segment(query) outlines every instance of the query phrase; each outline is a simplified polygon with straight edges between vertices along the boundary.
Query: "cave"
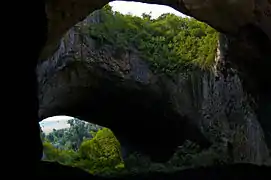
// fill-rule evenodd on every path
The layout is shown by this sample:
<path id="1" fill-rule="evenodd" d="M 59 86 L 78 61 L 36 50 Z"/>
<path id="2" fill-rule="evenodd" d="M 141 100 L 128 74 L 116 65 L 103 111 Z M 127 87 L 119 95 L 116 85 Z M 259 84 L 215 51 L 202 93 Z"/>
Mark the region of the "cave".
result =
<path id="1" fill-rule="evenodd" d="M 37 34 L 30 34 L 32 26 L 28 26 L 30 31 L 28 33 L 30 37 L 34 37 L 31 40 L 35 46 L 35 47 L 31 53 L 23 53 L 26 59 L 30 59 L 30 65 L 23 65 L 28 68 L 26 68 L 23 73 L 20 73 L 20 76 L 29 77 L 24 80 L 34 84 L 27 92 L 27 96 L 20 98 L 28 98 L 24 100 L 30 102 L 30 106 L 26 107 L 25 113 L 30 113 L 25 117 L 29 117 L 29 121 L 27 124 L 27 129 L 31 132 L 29 136 L 29 141 L 33 144 L 38 144 L 31 151 L 31 156 L 34 157 L 35 155 L 35 162 L 38 163 L 39 171 L 44 173 L 46 168 L 57 171 L 62 168 L 63 170 L 67 167 L 59 167 L 58 165 L 50 164 L 39 163 L 42 153 L 42 147 L 40 144 L 39 131 L 37 119 L 38 119 L 38 111 L 36 94 L 37 86 L 35 71 L 36 71 L 36 67 L 39 57 L 47 55 L 45 52 L 50 52 L 49 48 L 48 46 L 55 41 L 57 41 L 66 30 L 84 17 L 88 14 L 95 9 L 99 9 L 108 2 L 101 1 L 96 4 L 89 3 L 91 4 L 87 6 L 84 2 L 78 4 L 86 6 L 85 8 L 75 16 L 72 16 L 68 18 L 64 16 L 64 20 L 70 19 L 70 21 L 62 24 L 56 19 L 54 22 L 51 18 L 54 18 L 55 12 L 49 10 L 55 9 L 66 3 L 76 8 L 76 3 L 58 1 L 54 3 L 48 1 L 47 10 L 47 15 L 50 14 L 49 22 L 46 18 L 45 9 L 45 3 L 38 4 L 35 12 L 36 16 L 40 18 L 39 24 L 36 25 Z M 253 21 L 253 29 L 256 27 L 256 30 L 252 30 L 249 34 L 250 35 L 256 31 L 260 33 L 251 35 L 254 37 L 259 35 L 264 42 L 265 43 L 260 42 L 261 45 L 265 44 L 260 55 L 264 54 L 264 61 L 260 61 L 267 67 L 270 63 L 268 60 L 270 59 L 270 50 L 270 14 L 270 4 L 266 1 L 268 3 L 257 4 L 257 8 L 250 10 L 250 5 L 247 11 L 240 11 L 243 15 L 238 18 L 231 23 L 232 19 L 237 16 L 232 15 L 227 19 L 225 15 L 226 14 L 231 12 L 232 13 L 242 9 L 247 9 L 239 5 L 239 9 L 237 8 L 219 14 L 219 11 L 213 9 L 220 7 L 225 4 L 213 3 L 209 6 L 203 7 L 201 13 L 201 8 L 193 7 L 194 5 L 196 6 L 198 2 L 194 1 L 190 4 L 186 5 L 187 1 L 178 1 L 178 4 L 171 1 L 150 1 L 154 3 L 170 5 L 176 9 L 184 13 L 192 16 L 202 21 L 206 22 L 220 31 L 226 34 L 227 37 L 233 37 L 233 41 L 237 39 L 238 42 L 238 31 L 242 32 L 242 27 L 252 27 L 252 26 L 245 26 Z M 104 97 L 108 97 L 108 99 L 104 99 L 97 107 L 96 103 L 95 106 L 90 104 L 88 106 L 95 109 L 97 113 L 102 114 L 104 119 L 108 118 L 116 112 L 121 113 L 119 109 L 115 105 L 109 102 L 115 101 L 120 102 L 120 106 L 129 112 L 126 113 L 133 115 L 132 120 L 135 121 L 139 119 L 142 119 L 142 115 L 138 114 L 133 108 L 129 108 L 124 104 L 127 102 L 127 98 L 134 102 L 136 107 L 140 106 L 142 112 L 149 108 L 147 103 L 145 103 L 139 98 L 133 94 L 124 94 L 125 99 L 123 99 L 118 96 L 118 92 L 115 91 L 113 96 L 109 94 L 113 92 L 104 91 L 97 91 L 94 87 L 93 91 L 98 94 L 100 94 Z M 157 108 L 150 111 L 152 116 L 156 117 L 160 122 L 165 116 L 173 120 L 169 123 L 167 128 L 173 129 L 180 126 L 173 121 L 176 116 L 175 113 L 166 109 L 170 105 L 161 100 L 158 104 L 161 104 Z M 265 106 L 257 111 L 264 111 L 263 116 L 269 116 L 268 105 L 269 103 L 268 98 L 270 98 L 270 92 L 268 88 L 262 88 L 263 84 L 259 84 L 259 89 L 250 89 L 250 83 L 247 83 L 248 91 L 253 91 L 254 96 L 258 97 L 258 95 L 265 94 L 259 97 L 260 107 Z M 241 69 L 245 80 L 247 74 L 253 74 L 251 78 L 255 78 L 252 83 L 258 83 L 262 81 L 263 75 L 259 73 L 259 68 L 254 71 L 249 68 L 244 67 L 239 63 L 243 64 L 242 60 L 248 56 L 243 57 L 241 55 L 237 57 L 238 61 L 234 61 L 229 64 L 236 66 Z M 77 104 L 78 109 L 73 107 L 65 109 L 64 111 L 69 110 L 68 112 L 63 112 L 69 115 L 82 116 L 86 116 L 86 109 L 84 112 L 84 107 L 87 107 L 83 104 Z M 203 146 L 205 146 L 209 143 L 203 139 L 199 140 L 193 136 L 198 130 L 194 129 L 194 125 L 187 124 L 184 132 L 193 132 L 192 136 L 192 137 L 186 133 L 181 135 L 188 136 L 191 138 L 195 138 L 196 141 L 203 142 Z M 147 97 L 147 99 L 154 100 L 150 103 L 157 103 L 154 97 L 153 99 L 154 94 L 140 94 L 140 97 Z M 100 112 L 102 104 L 102 102 L 108 105 L 105 109 L 108 109 L 109 114 L 104 114 Z M 123 129 L 120 130 L 121 134 L 125 134 L 133 141 L 137 142 L 133 137 L 129 137 L 129 132 L 121 132 Z M 115 124 L 107 124 L 117 131 L 119 127 Z M 127 124 L 127 126 L 132 125 L 127 122 L 125 117 L 123 117 L 122 122 Z M 207 8 L 211 14 L 212 18 L 208 18 L 206 11 Z M 78 173 L 84 176 L 89 176 L 91 175 L 86 175 L 82 172 L 75 170 L 76 172 L 74 174 Z M 173 136 L 181 132 L 172 131 L 172 134 L 169 134 L 169 136 Z M 182 117 L 183 122 L 188 122 L 189 117 Z M 153 151 L 153 149 L 150 150 L 148 146 L 148 142 L 145 143 L 147 151 Z M 187 173 L 191 175 L 192 172 L 183 171 L 183 176 L 179 177 L 185 177 L 184 174 Z M 69 6 L 65 11 L 75 12 L 75 10 L 70 10 Z M 87 118 L 91 119 L 95 119 L 95 112 L 92 116 Z M 64 109 L 57 109 L 56 107 L 55 112 L 60 112 Z M 258 15 L 257 16 L 256 20 L 254 20 L 254 14 Z M 223 25 L 218 22 L 225 20 Z M 256 39 L 256 49 L 259 46 Z M 267 77 L 267 82 L 270 82 L 267 75 L 263 77 Z M 92 98 L 96 98 L 99 96 L 91 97 Z M 231 38 L 229 38 L 229 42 L 231 42 Z M 231 62 L 234 58 L 230 58 Z M 255 65 L 254 61 L 251 65 Z M 217 172 L 222 171 L 216 169 Z M 49 49 L 44 49 L 45 46 Z M 61 6 L 64 8 L 67 6 Z M 261 29 L 259 32 L 257 29 Z M 242 53 L 242 47 L 240 51 Z M 124 92 L 121 89 L 120 92 Z M 180 141 L 177 138 L 176 141 Z M 165 150 L 166 153 L 169 150 Z M 47 29 L 48 25 L 50 27 Z M 118 136 L 118 133 L 115 134 Z M 160 129 L 161 131 L 164 129 Z M 249 14 L 252 13 L 253 15 Z"/>
<path id="2" fill-rule="evenodd" d="M 86 77 L 92 81 L 91 85 L 83 87 L 79 84 L 77 87 L 63 85 L 66 89 L 58 92 L 58 88 L 62 85 L 55 87 L 50 90 L 45 90 L 43 94 L 45 101 L 47 97 L 56 96 L 56 100 L 48 104 L 45 102 L 44 106 L 40 106 L 40 114 L 42 118 L 53 116 L 57 114 L 65 114 L 83 119 L 92 123 L 98 124 L 102 126 L 109 127 L 114 133 L 122 145 L 126 147 L 133 147 L 133 149 L 148 155 L 156 161 L 163 162 L 167 161 L 173 154 L 178 145 L 181 145 L 185 140 L 189 139 L 197 143 L 203 148 L 208 148 L 211 144 L 202 134 L 199 129 L 192 120 L 185 116 L 181 116 L 172 109 L 168 96 L 158 89 L 156 94 L 149 86 L 136 85 L 132 82 L 123 82 L 124 86 L 118 84 L 120 80 L 111 79 L 107 80 L 103 76 L 99 77 L 92 77 L 96 75 L 91 73 Z"/>

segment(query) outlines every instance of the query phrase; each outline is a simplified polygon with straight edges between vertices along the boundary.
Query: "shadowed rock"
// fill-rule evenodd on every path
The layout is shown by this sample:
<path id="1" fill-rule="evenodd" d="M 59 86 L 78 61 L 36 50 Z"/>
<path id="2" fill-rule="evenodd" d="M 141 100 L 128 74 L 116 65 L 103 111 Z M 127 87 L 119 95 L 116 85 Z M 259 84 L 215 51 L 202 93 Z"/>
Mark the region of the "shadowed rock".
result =
<path id="1" fill-rule="evenodd" d="M 83 178 L 95 180 L 107 180 L 105 179 L 126 180 L 169 180 L 184 179 L 182 180 L 195 179 L 226 180 L 230 179 L 237 180 L 257 179 L 257 178 L 261 177 L 261 179 L 268 179 L 271 177 L 268 174 L 270 170 L 270 167 L 264 166 L 259 166 L 251 164 L 237 164 L 229 165 L 215 166 L 196 168 L 176 171 L 174 172 L 152 172 L 139 174 L 121 175 L 118 177 L 101 177 L 92 175 L 77 168 L 64 166 L 56 163 L 45 162 L 41 162 L 38 167 L 36 172 L 37 177 L 47 178 L 52 177 L 57 177 L 66 178 L 64 177 L 73 178 Z"/>
<path id="2" fill-rule="evenodd" d="M 26 134 L 24 135 L 28 140 L 29 144 L 37 146 L 31 150 L 27 148 L 27 151 L 29 154 L 37 157 L 41 155 L 41 145 L 39 139 L 39 134 L 36 112 L 36 106 L 37 102 L 35 98 L 35 92 L 33 87 L 30 91 L 21 92 L 21 96 L 25 96 L 18 101 L 23 103 L 21 107 L 25 107 L 26 109 L 20 116 L 27 117 L 27 127 L 29 127 L 25 130 L 32 133 Z M 34 27 L 30 26 L 27 26 L 24 28 L 30 30 L 24 32 L 29 32 L 29 37 L 27 37 L 27 40 L 32 43 L 34 47 L 31 52 L 27 51 L 24 53 L 20 54 L 20 58 L 16 59 L 19 61 L 22 59 L 29 59 L 34 62 L 37 54 L 40 50 L 42 46 L 45 35 L 46 23 L 43 19 L 44 19 L 44 14 L 40 14 L 36 12 L 42 12 L 42 5 L 41 8 L 36 8 L 39 6 L 35 6 L 31 9 L 39 10 L 41 11 L 33 12 L 33 17 L 39 20 L 39 24 L 35 24 L 35 28 L 36 34 L 32 33 Z M 87 15 L 93 10 L 89 7 L 99 7 L 94 5 L 88 6 L 86 4 L 82 5 L 87 8 L 85 12 L 82 9 L 82 7 L 77 8 L 76 7 L 77 11 L 68 9 L 67 12 L 77 12 L 75 18 L 72 18 L 65 14 L 62 15 L 63 17 L 67 17 L 66 20 L 63 20 L 63 24 L 56 21 L 54 25 L 50 25 L 52 26 L 49 35 L 48 45 L 53 45 L 49 42 L 57 41 L 63 33 L 79 20 L 78 18 L 85 18 L 83 17 Z M 262 29 L 263 32 L 268 35 L 271 31 L 267 29 L 270 28 L 270 1 L 261 0 L 263 1 L 255 1 L 257 6 L 254 6 L 256 10 L 252 15 L 252 22 Z M 244 179 L 263 177 L 267 177 L 269 179 L 264 172 L 264 170 L 269 170 L 268 168 L 256 166 L 258 167 L 254 169 L 244 166 L 243 171 L 240 171 L 240 168 L 236 168 L 236 166 L 232 166 L 233 172 L 242 172 L 244 176 L 247 175 Z M 53 12 L 58 12 L 57 9 L 62 9 L 66 7 L 65 5 L 70 5 L 72 1 L 66 1 L 47 1 L 48 13 L 49 18 L 51 19 L 50 22 L 52 24 L 52 18 L 56 19 L 61 16 L 61 11 L 55 16 Z M 28 73 L 29 71 L 34 70 L 34 66 L 31 70 L 31 65 L 24 62 L 20 65 L 24 66 L 23 71 L 17 72 L 18 71 L 13 72 L 19 77 L 23 78 L 25 83 L 29 82 L 35 83 L 34 78 L 34 74 Z M 242 179 L 234 173 L 232 177 L 228 170 L 224 175 L 221 171 L 217 174 L 223 176 L 220 178 L 231 179 L 235 179 L 233 178 Z M 203 176 L 200 173 L 196 173 L 192 170 L 192 175 L 200 175 L 200 178 L 205 177 L 204 175 L 208 173 L 206 169 L 202 171 Z M 184 7 L 182 3 L 180 3 L 180 11 L 187 13 L 185 14 L 191 15 Z M 56 167 L 50 165 L 50 172 L 55 171 L 59 172 L 60 170 Z M 41 171 L 38 172 L 43 175 L 47 174 L 46 167 L 42 167 Z M 23 20 L 32 24 L 33 24 L 34 20 L 29 18 L 26 18 Z M 204 12 L 206 15 L 212 11 L 211 7 L 209 10 Z M 224 30 L 224 32 L 228 32 L 227 29 L 216 27 L 220 30 Z M 235 18 L 241 16 L 237 10 L 238 14 L 232 16 Z M 219 11 L 210 18 L 213 18 L 219 15 Z M 218 18 L 222 24 L 224 23 L 224 19 Z M 66 169 L 64 174 L 64 175 L 68 175 L 66 173 L 71 171 Z M 16 116 L 15 120 L 21 121 L 21 118 L 17 117 Z M 24 156 L 29 162 L 30 156 Z M 221 2 L 236 2 L 238 1 L 218 1 Z M 51 54 L 48 50 L 48 53 L 44 56 L 50 56 Z M 84 1 L 89 3 L 96 2 L 94 1 Z M 226 6 L 222 7 L 225 9 L 231 9 Z M 260 170 L 260 173 L 252 174 L 258 172 L 257 169 L 261 169 Z M 70 19 L 70 24 L 65 22 Z M 14 110 L 13 105 L 9 110 Z M 194 9 L 201 9 L 195 7 L 198 7 L 194 5 Z M 28 107 L 25 103 L 30 102 Z M 81 12 L 85 13 L 80 14 L 80 17 L 77 16 Z M 219 2 L 214 0 L 215 1 L 207 1 L 210 2 Z M 64 28 L 59 28 L 58 26 L 62 26 Z M 193 2 L 201 2 L 199 1 L 190 1 Z M 50 10 L 49 4 L 52 6 Z M 208 23 L 212 25 L 212 21 Z M 246 2 L 246 1 L 239 1 L 238 2 Z M 245 3 L 244 5 L 249 4 L 251 3 Z M 250 8 L 248 8 L 248 11 L 251 11 Z M 54 15 L 49 16 L 50 13 Z M 245 6 L 238 10 L 240 10 L 245 7 Z M 76 1 L 77 3 L 82 1 Z M 243 18 L 246 19 L 251 19 L 249 18 Z M 31 173 L 33 174 L 32 168 Z M 251 1 L 247 1 L 248 2 L 253 2 Z M 32 39 L 30 38 L 32 35 Z"/>

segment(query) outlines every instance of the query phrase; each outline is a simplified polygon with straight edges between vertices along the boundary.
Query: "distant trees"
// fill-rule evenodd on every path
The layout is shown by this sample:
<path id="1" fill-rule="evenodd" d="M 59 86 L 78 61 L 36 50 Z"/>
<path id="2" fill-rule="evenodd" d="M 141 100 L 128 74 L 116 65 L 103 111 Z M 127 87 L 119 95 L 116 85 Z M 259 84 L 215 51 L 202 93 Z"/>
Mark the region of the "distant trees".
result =
<path id="1" fill-rule="evenodd" d="M 52 161 L 56 161 L 66 165 L 79 167 L 93 174 L 100 173 L 109 173 L 117 170 L 124 167 L 124 166 L 120 151 L 120 144 L 112 132 L 112 131 L 106 128 L 95 127 L 94 131 L 84 122 L 76 119 L 69 122 L 71 125 L 71 131 L 66 130 L 55 130 L 44 138 L 43 147 L 44 145 L 44 160 Z M 62 143 L 63 141 L 63 137 L 66 142 L 69 141 L 72 145 L 75 143 L 78 148 L 74 148 L 73 146 L 69 146 L 64 148 Z M 88 138 L 84 137 L 85 128 L 89 128 L 88 134 Z M 75 132 L 75 136 L 65 136 L 66 131 L 69 133 Z M 82 138 L 82 143 L 81 141 L 75 138 Z M 64 138 L 72 138 L 67 140 Z M 53 140 L 53 144 L 52 145 L 51 140 Z M 47 139 L 48 137 L 53 139 Z"/>
<path id="2" fill-rule="evenodd" d="M 66 131 L 65 136 L 67 139 L 65 139 L 67 143 L 67 140 L 68 140 L 72 143 L 70 144 L 69 144 L 73 150 L 78 150 L 79 147 L 84 139 L 89 139 L 93 138 L 92 134 L 90 132 L 92 131 L 97 132 L 97 131 L 102 128 L 100 126 L 85 122 L 78 119 L 70 119 L 72 120 L 68 120 L 68 124 L 70 124 L 70 127 L 68 131 Z"/>
<path id="3" fill-rule="evenodd" d="M 71 149 L 75 151 L 76 151 L 80 148 L 79 147 L 84 139 L 90 139 L 94 136 L 90 133 L 91 131 L 96 132 L 101 128 L 100 126 L 85 122 L 81 120 L 75 118 L 73 119 L 67 121 L 69 122 L 67 122 L 70 126 L 70 128 L 66 129 L 52 130 L 54 131 L 46 135 L 43 132 L 42 135 L 43 140 L 45 138 L 56 147 L 60 149 Z"/>

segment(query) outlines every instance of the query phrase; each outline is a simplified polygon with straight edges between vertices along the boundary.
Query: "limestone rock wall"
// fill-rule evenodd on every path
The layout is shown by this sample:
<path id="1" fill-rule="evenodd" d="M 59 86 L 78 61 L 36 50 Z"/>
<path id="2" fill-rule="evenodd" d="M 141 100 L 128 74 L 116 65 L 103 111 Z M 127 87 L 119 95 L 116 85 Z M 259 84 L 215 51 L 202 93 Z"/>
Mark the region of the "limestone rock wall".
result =
<path id="1" fill-rule="evenodd" d="M 224 155 L 232 154 L 233 162 L 251 162 L 260 164 L 264 162 L 268 154 L 263 131 L 256 114 L 250 103 L 251 99 L 244 90 L 236 69 L 230 69 L 231 73 L 226 76 L 221 72 L 221 68 L 214 67 L 213 71 L 196 70 L 177 74 L 172 78 L 164 74 L 155 74 L 149 67 L 147 62 L 139 56 L 140 52 L 136 51 L 117 53 L 111 45 L 105 44 L 101 47 L 97 45 L 95 41 L 89 37 L 84 29 L 84 23 L 95 23 L 99 21 L 96 14 L 89 17 L 69 30 L 59 43 L 59 47 L 53 56 L 39 65 L 37 69 L 38 76 L 40 108 L 39 112 L 40 118 L 63 114 L 78 117 L 87 121 L 111 128 L 122 142 L 131 142 L 137 147 L 149 147 L 144 151 L 150 154 L 155 154 L 155 148 L 165 148 L 163 152 L 171 154 L 177 146 L 181 144 L 185 139 L 190 139 L 206 147 L 208 143 L 222 147 Z M 217 65 L 225 59 L 225 54 L 219 46 L 217 58 Z M 228 149 L 229 144 L 233 147 L 230 153 Z M 139 127 L 133 132 L 134 126 Z M 167 141 L 168 137 L 174 142 Z"/>

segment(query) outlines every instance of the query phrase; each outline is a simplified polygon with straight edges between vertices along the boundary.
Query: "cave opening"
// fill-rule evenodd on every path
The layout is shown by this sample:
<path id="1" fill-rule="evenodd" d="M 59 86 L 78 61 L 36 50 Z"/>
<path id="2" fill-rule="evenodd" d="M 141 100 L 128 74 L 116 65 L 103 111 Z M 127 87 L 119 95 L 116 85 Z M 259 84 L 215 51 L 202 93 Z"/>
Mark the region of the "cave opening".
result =
<path id="1" fill-rule="evenodd" d="M 110 129 L 94 124 L 69 116 L 62 116 L 53 116 L 40 121 L 41 136 L 43 147 L 43 155 L 42 159 L 43 163 L 58 163 L 65 166 L 74 167 L 78 168 L 92 174 L 100 174 L 118 172 L 123 171 L 124 167 L 122 152 L 124 151 L 119 142 Z"/>
<path id="2" fill-rule="evenodd" d="M 39 114 L 41 119 L 59 114 L 65 114 L 83 119 L 89 122 L 100 124 L 106 127 L 110 127 L 119 141 L 126 147 L 140 151 L 150 156 L 157 161 L 167 161 L 174 153 L 178 146 L 184 146 L 184 142 L 188 139 L 192 140 L 196 144 L 206 148 L 210 146 L 210 142 L 204 137 L 199 129 L 189 117 L 179 114 L 174 110 L 172 110 L 172 103 L 171 94 L 166 93 L 169 85 L 164 82 L 163 77 L 160 76 L 156 79 L 148 79 L 152 74 L 148 69 L 151 65 L 147 63 L 129 62 L 115 62 L 111 60 L 119 59 L 124 60 L 123 56 L 130 56 L 135 52 L 129 49 L 127 54 L 121 54 L 127 45 L 125 41 L 120 42 L 106 37 L 102 37 L 96 32 L 103 32 L 103 28 L 92 32 L 91 36 L 93 40 L 85 42 L 81 37 L 71 33 L 71 39 L 64 37 L 64 40 L 78 43 L 78 46 L 72 47 L 62 42 L 57 48 L 58 50 L 50 60 L 52 62 L 44 62 L 40 64 L 39 70 L 44 70 L 40 77 L 39 81 L 43 83 L 41 89 Z M 157 68 L 157 73 L 170 73 L 182 65 L 173 66 L 165 61 L 158 64 L 151 64 L 153 68 Z M 114 49 L 103 49 L 102 43 L 106 41 L 112 44 L 123 43 L 121 46 Z M 105 50 L 113 58 L 109 60 L 109 64 L 99 61 L 103 56 L 102 51 Z M 199 64 L 203 62 L 206 57 L 211 63 L 214 58 L 214 52 L 208 51 L 209 54 L 198 60 Z M 88 49 L 90 44 L 101 51 L 95 54 L 81 51 Z M 90 58 L 90 62 L 94 60 L 93 66 L 79 62 L 82 57 Z M 150 45 L 158 42 L 152 40 L 149 47 L 150 52 L 149 56 L 158 52 Z M 195 36 L 200 37 L 205 34 L 200 29 L 193 32 Z M 91 23 L 96 23 L 101 24 L 99 17 L 97 15 Z M 142 18 L 151 20 L 151 14 L 146 13 Z M 131 77 L 136 79 L 136 83 L 129 80 L 127 73 Z M 214 154 L 208 156 L 204 156 L 203 160 L 196 160 L 193 162 L 203 161 Z M 161 83 L 161 89 L 154 84 L 158 82 Z M 203 64 L 203 68 L 208 67 L 209 63 Z M 161 40 L 158 44 L 164 41 L 163 38 L 157 37 Z M 193 54 L 188 54 L 186 58 L 190 56 L 194 58 Z M 162 66 L 168 66 L 164 69 L 158 69 Z M 73 27 L 76 33 L 78 26 Z M 176 165 L 181 161 L 173 161 Z M 184 29 L 187 24 L 182 24 Z M 139 43 L 134 40 L 134 44 Z M 174 77 L 172 81 L 177 81 Z M 158 55 L 157 59 L 161 59 Z M 75 146 L 74 149 L 79 148 Z"/>
<path id="3" fill-rule="evenodd" d="M 40 135 L 42 140 L 43 148 L 43 155 L 41 160 L 45 163 L 58 163 L 67 166 L 79 168 L 91 174 L 95 174 L 101 176 L 105 175 L 116 176 L 124 175 L 136 171 L 143 173 L 150 171 L 148 170 L 155 171 L 158 167 L 160 171 L 170 171 L 174 166 L 175 169 L 181 169 L 185 166 L 200 166 L 206 164 L 213 163 L 210 161 L 216 161 L 213 154 L 207 150 L 203 151 L 200 146 L 192 141 L 186 141 L 176 149 L 169 161 L 162 163 L 152 161 L 150 157 L 145 154 L 142 154 L 136 147 L 128 146 L 130 144 L 128 143 L 121 144 L 113 132 L 108 128 L 84 121 L 74 117 L 61 115 L 47 118 L 39 122 L 41 131 Z M 200 158 L 210 158 L 209 162 L 200 162 Z M 141 133 L 139 129 L 137 133 Z"/>
<path id="4" fill-rule="evenodd" d="M 96 123 L 111 129 L 122 144 L 137 150 L 149 156 L 157 162 L 166 161 L 173 155 L 177 147 L 182 145 L 184 141 L 189 140 L 199 144 L 203 148 L 208 148 L 211 144 L 204 136 L 199 128 L 190 117 L 178 113 L 172 106 L 172 95 L 167 93 L 169 87 L 166 82 L 173 74 L 186 68 L 193 68 L 192 61 L 197 66 L 204 68 L 210 68 L 214 60 L 216 50 L 217 32 L 212 28 L 205 24 L 180 13 L 170 7 L 151 4 L 118 1 L 110 3 L 100 10 L 94 12 L 66 33 L 59 44 L 59 48 L 49 60 L 42 62 L 38 67 L 39 82 L 40 102 L 39 117 L 44 118 L 60 114 L 65 114 L 83 119 L 89 122 Z M 191 48 L 191 43 L 196 44 L 200 43 L 200 47 L 195 48 L 196 53 L 192 55 L 185 55 Z M 134 5 L 140 7 L 134 14 L 128 13 Z M 154 62 L 151 56 L 163 51 L 160 59 L 159 53 Z M 181 48 L 177 42 L 182 40 L 186 43 Z M 170 50 L 173 60 L 166 62 L 170 55 Z M 125 5 L 123 12 L 117 12 Z M 185 60 L 192 63 L 186 65 Z M 184 31 L 178 33 L 178 29 Z M 149 13 L 151 8 L 153 13 Z M 209 59 L 204 62 L 204 58 Z"/>

